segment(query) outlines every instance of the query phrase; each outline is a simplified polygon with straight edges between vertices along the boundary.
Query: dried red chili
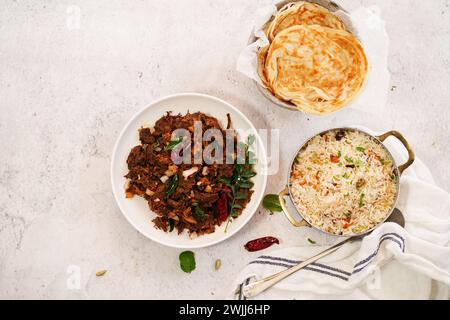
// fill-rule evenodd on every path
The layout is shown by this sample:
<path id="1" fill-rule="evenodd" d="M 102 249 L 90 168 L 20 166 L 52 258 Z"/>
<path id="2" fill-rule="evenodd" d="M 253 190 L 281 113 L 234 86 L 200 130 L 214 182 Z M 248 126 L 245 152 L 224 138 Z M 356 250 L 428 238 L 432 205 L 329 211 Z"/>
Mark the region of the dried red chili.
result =
<path id="1" fill-rule="evenodd" d="M 274 244 L 279 244 L 279 240 L 277 238 L 271 237 L 264 237 L 254 240 L 250 241 L 244 246 L 247 251 L 252 252 L 259 251 L 267 248 L 273 245 Z"/>
<path id="2" fill-rule="evenodd" d="M 228 218 L 229 213 L 228 212 L 228 201 L 226 193 L 222 193 L 218 201 L 217 202 L 217 208 L 219 215 L 219 219 L 222 221 L 226 221 Z"/>

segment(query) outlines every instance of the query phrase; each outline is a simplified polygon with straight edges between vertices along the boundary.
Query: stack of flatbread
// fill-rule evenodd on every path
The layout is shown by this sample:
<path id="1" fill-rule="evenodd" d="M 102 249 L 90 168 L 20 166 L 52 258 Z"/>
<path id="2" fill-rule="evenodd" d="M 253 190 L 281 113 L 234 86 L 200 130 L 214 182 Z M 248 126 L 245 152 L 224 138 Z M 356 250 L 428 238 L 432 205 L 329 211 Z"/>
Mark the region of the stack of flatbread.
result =
<path id="1" fill-rule="evenodd" d="M 367 59 L 362 46 L 356 37 L 346 29 L 345 25 L 341 19 L 322 6 L 303 1 L 288 4 L 279 10 L 271 22 L 267 24 L 266 32 L 270 45 L 262 49 L 259 54 L 259 75 L 266 86 L 277 98 L 290 103 L 300 110 L 310 114 L 326 115 L 340 110 L 356 97 L 363 87 L 368 71 Z"/>

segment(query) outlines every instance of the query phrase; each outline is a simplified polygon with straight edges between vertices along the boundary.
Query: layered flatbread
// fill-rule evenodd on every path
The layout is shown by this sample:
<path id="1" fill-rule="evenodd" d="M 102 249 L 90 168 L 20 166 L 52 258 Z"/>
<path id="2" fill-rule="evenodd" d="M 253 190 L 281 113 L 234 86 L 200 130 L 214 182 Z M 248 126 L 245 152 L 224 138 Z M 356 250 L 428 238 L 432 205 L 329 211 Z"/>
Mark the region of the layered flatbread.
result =
<path id="1" fill-rule="evenodd" d="M 292 103 L 304 112 L 323 115 L 337 111 L 349 103 L 360 91 L 364 84 L 368 70 L 367 58 L 361 45 L 354 35 L 347 31 L 339 29 L 334 29 L 317 25 L 295 25 L 283 30 L 276 35 L 269 48 L 265 57 L 263 71 L 265 84 L 274 95 L 284 100 Z"/>
<path id="2" fill-rule="evenodd" d="M 278 33 L 292 26 L 299 25 L 318 25 L 335 29 L 346 30 L 345 26 L 341 19 L 322 6 L 313 3 L 302 1 L 287 4 L 278 12 L 273 20 L 268 26 L 267 33 L 269 41 L 273 41 Z"/>

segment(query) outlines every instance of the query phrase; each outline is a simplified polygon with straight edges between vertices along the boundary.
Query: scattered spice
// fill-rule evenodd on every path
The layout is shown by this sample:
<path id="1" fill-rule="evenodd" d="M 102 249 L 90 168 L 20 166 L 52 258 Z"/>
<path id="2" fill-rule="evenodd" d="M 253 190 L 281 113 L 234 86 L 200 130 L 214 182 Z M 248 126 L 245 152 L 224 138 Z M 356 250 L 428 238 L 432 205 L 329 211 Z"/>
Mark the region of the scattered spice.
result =
<path id="1" fill-rule="evenodd" d="M 364 178 L 360 178 L 360 180 L 359 178 L 356 184 L 357 189 L 360 189 L 365 186 L 366 182 Z"/>
<path id="2" fill-rule="evenodd" d="M 220 269 L 221 265 L 221 260 L 219 259 L 218 258 L 215 262 L 215 269 L 216 271 Z"/>
<path id="3" fill-rule="evenodd" d="M 246 250 L 250 252 L 254 252 L 266 249 L 274 244 L 279 244 L 279 240 L 277 238 L 268 236 L 270 237 L 265 237 L 253 240 L 248 242 L 244 246 Z"/>
<path id="4" fill-rule="evenodd" d="M 307 239 L 309 243 L 314 245 L 315 244 L 317 243 L 313 240 L 309 238 Z"/>
<path id="5" fill-rule="evenodd" d="M 99 277 L 100 277 L 104 276 L 107 272 L 107 270 L 103 270 L 96 272 L 96 276 Z"/>
<path id="6" fill-rule="evenodd" d="M 345 131 L 341 130 L 337 132 L 335 136 L 336 141 L 340 141 L 344 138 L 346 134 Z"/>

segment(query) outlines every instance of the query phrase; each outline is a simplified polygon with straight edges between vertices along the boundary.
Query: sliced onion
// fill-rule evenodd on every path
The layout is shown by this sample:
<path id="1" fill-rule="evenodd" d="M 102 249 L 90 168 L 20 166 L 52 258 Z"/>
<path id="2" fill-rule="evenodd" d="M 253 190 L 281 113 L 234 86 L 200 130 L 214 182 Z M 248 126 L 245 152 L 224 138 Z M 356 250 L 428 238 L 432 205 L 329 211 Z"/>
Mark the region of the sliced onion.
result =
<path id="1" fill-rule="evenodd" d="M 184 178 L 186 179 L 190 176 L 195 173 L 199 170 L 198 167 L 193 167 L 187 170 L 183 171 L 183 173 L 182 173 Z"/>

